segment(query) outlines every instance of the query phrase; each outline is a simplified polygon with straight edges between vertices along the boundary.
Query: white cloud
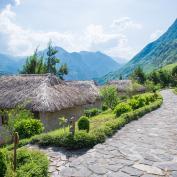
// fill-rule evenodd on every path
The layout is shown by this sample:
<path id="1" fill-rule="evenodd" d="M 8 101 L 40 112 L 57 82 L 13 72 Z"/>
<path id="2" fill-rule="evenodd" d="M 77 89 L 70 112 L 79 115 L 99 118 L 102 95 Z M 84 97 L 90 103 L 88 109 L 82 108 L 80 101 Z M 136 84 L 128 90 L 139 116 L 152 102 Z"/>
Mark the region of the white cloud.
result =
<path id="1" fill-rule="evenodd" d="M 22 2 L 23 1 L 25 0 L 14 0 L 16 5 L 20 5 Z"/>
<path id="2" fill-rule="evenodd" d="M 116 19 L 114 20 L 111 26 L 112 27 L 118 29 L 119 31 L 123 31 L 127 29 L 142 29 L 142 25 L 133 21 L 134 20 L 130 20 L 132 19 L 128 17 L 121 17 L 123 18 Z"/>
<path id="3" fill-rule="evenodd" d="M 102 25 L 96 25 L 92 24 L 87 27 L 80 33 L 64 32 L 64 33 L 52 31 L 50 32 L 40 31 L 36 31 L 29 29 L 27 29 L 15 23 L 15 19 L 16 15 L 12 10 L 12 5 L 7 5 L 5 9 L 0 13 L 0 33 L 6 37 L 6 41 L 4 41 L 8 47 L 6 52 L 14 55 L 21 56 L 30 55 L 38 45 L 41 50 L 47 47 L 48 40 L 52 40 L 54 44 L 62 47 L 67 50 L 72 51 L 88 50 L 97 51 L 99 50 L 108 54 L 115 57 L 129 58 L 135 54 L 135 50 L 128 45 L 128 40 L 125 34 L 121 31 L 112 31 L 106 32 Z M 141 27 L 134 23 L 128 18 L 126 19 L 115 22 L 114 20 L 114 24 L 115 24 L 123 29 L 131 28 L 135 28 L 139 29 Z"/>
<path id="4" fill-rule="evenodd" d="M 163 34 L 163 30 L 157 30 L 150 35 L 150 40 L 153 41 L 155 40 Z"/>

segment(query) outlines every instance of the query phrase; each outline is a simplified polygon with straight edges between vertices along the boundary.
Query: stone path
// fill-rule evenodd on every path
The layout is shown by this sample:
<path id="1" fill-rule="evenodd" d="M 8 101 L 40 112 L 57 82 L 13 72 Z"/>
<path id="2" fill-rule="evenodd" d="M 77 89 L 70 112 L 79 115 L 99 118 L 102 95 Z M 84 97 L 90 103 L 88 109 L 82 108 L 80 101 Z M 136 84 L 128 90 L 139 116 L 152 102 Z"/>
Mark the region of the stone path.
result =
<path id="1" fill-rule="evenodd" d="M 161 92 L 164 98 L 164 102 L 162 107 L 146 115 L 142 118 L 137 121 L 133 121 L 117 132 L 113 137 L 108 139 L 105 143 L 96 145 L 94 148 L 86 152 L 75 152 L 74 158 L 65 159 L 65 163 L 56 170 L 57 166 L 56 163 L 62 163 L 62 153 L 58 158 L 56 155 L 57 152 L 48 152 L 50 158 L 52 162 L 49 170 L 53 171 L 52 176 L 71 177 L 132 177 L 130 176 L 138 177 L 155 177 L 159 176 L 172 177 L 177 177 L 177 96 L 170 91 L 166 90 Z M 70 152 L 71 154 L 74 152 Z"/>

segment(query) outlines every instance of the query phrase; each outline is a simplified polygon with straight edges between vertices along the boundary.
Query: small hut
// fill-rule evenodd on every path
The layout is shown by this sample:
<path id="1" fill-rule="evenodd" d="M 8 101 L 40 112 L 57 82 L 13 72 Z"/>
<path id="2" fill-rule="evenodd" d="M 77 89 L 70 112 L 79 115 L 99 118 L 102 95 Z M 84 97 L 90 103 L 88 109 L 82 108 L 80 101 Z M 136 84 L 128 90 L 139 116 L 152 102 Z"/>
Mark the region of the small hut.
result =
<path id="1" fill-rule="evenodd" d="M 144 86 L 137 83 L 133 83 L 133 81 L 131 80 L 111 80 L 113 81 L 109 81 L 108 84 L 108 85 L 112 85 L 116 87 L 118 92 L 128 92 L 126 91 L 131 92 L 138 93 L 142 93 L 146 91 L 146 88 Z"/>
<path id="2" fill-rule="evenodd" d="M 132 90 L 133 89 L 133 85 L 131 80 L 112 80 L 108 82 L 108 85 L 112 85 L 116 87 L 118 92 L 126 92 L 128 90 Z"/>
<path id="3" fill-rule="evenodd" d="M 28 75 L 8 76 L 4 76 L 0 77 L 0 109 L 10 109 L 14 108 L 19 105 L 24 105 L 26 108 L 31 110 L 43 123 L 46 131 L 48 131 L 56 128 L 59 126 L 58 119 L 63 116 L 68 119 L 73 116 L 77 118 L 81 116 L 86 108 L 95 107 L 99 107 L 101 104 L 99 95 L 99 91 L 93 81 L 63 81 L 51 74 L 46 74 L 42 75 Z M 3 117 L 0 117 L 0 125 L 4 122 Z"/>

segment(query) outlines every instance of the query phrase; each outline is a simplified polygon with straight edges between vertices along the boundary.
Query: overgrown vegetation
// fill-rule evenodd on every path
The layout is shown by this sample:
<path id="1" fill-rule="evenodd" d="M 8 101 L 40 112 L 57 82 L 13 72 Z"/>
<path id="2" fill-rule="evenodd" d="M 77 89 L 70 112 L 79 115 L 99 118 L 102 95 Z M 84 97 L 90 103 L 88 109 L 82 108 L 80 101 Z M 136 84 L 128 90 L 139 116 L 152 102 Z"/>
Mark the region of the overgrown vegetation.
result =
<path id="1" fill-rule="evenodd" d="M 16 130 L 19 134 L 20 138 L 28 138 L 34 135 L 42 133 L 44 129 L 42 122 L 39 120 L 35 119 L 34 114 L 30 111 L 25 109 L 21 106 L 20 106 L 10 110 L 5 110 L 1 111 L 1 115 L 6 116 L 8 120 L 6 124 L 2 126 L 4 126 L 4 130 L 7 132 L 8 136 L 6 141 L 8 142 L 10 138 L 11 140 L 13 135 L 13 134 Z M 6 135 L 2 133 L 5 133 L 1 131 L 0 134 L 3 138 Z"/>
<path id="2" fill-rule="evenodd" d="M 100 91 L 100 92 L 103 102 L 103 104 L 107 107 L 112 109 L 113 110 L 119 101 L 118 95 L 116 87 L 112 86 L 107 86 L 103 87 Z"/>
<path id="3" fill-rule="evenodd" d="M 38 151 L 35 151 L 29 150 L 25 148 L 21 148 L 17 150 L 17 168 L 15 173 L 13 170 L 13 164 L 12 166 L 13 159 L 13 153 L 10 151 L 5 150 L 7 149 L 1 149 L 0 152 L 0 176 L 3 177 L 47 177 L 48 175 L 48 162 L 49 164 L 47 157 L 42 153 Z"/>

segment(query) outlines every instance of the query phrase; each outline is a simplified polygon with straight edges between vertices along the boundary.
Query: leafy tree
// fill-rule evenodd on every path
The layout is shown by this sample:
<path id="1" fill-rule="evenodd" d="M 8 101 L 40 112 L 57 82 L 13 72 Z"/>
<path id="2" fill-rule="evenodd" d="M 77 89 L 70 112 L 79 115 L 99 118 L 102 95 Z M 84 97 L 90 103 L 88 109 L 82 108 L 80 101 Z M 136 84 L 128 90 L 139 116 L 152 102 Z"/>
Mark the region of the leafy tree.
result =
<path id="1" fill-rule="evenodd" d="M 38 51 L 38 49 L 36 49 L 32 56 L 27 57 L 26 62 L 23 66 L 23 69 L 19 72 L 22 74 L 42 74 L 47 72 L 46 64 L 44 63 L 43 56 L 39 56 Z"/>
<path id="2" fill-rule="evenodd" d="M 104 104 L 105 105 L 110 108 L 113 109 L 114 109 L 117 104 L 118 104 L 119 100 L 117 91 L 116 87 L 112 86 L 106 86 L 102 88 L 100 92 L 101 92 L 101 94 Z"/>
<path id="3" fill-rule="evenodd" d="M 59 70 L 58 75 L 60 78 L 61 79 L 63 80 L 63 76 L 68 74 L 68 69 L 66 64 L 65 64 L 61 65 L 61 66 Z"/>
<path id="4" fill-rule="evenodd" d="M 56 65 L 60 63 L 60 61 L 56 56 L 56 55 L 58 51 L 52 46 L 52 42 L 49 42 L 48 47 L 46 62 L 47 64 L 47 71 L 48 73 L 52 73 L 59 76 L 62 80 L 63 78 L 63 76 L 68 74 L 68 69 L 66 64 L 61 65 L 59 69 L 57 69 Z"/>
<path id="5" fill-rule="evenodd" d="M 57 59 L 55 55 L 56 55 L 58 51 L 54 48 L 53 49 L 52 44 L 53 43 L 49 42 L 47 52 L 47 56 L 46 60 L 47 64 L 47 71 L 48 73 L 52 73 L 56 75 L 57 73 L 56 64 L 60 63 L 60 61 L 58 58 Z"/>
<path id="6" fill-rule="evenodd" d="M 177 66 L 175 66 L 172 70 L 172 76 L 175 78 L 177 78 Z"/>
<path id="7" fill-rule="evenodd" d="M 60 77 L 60 79 L 63 79 L 64 75 L 67 75 L 68 73 L 68 69 L 66 64 L 62 64 L 58 69 L 57 66 L 60 62 L 60 61 L 56 56 L 56 55 L 58 51 L 52 46 L 52 42 L 49 42 L 47 50 L 47 55 L 44 59 L 44 56 L 39 55 L 38 50 L 39 49 L 36 49 L 33 55 L 27 58 L 26 62 L 23 67 L 22 71 L 19 72 L 22 74 L 38 74 L 51 73 Z"/>
<path id="8" fill-rule="evenodd" d="M 143 84 L 144 84 L 144 83 L 146 80 L 146 76 L 141 67 L 140 66 L 134 70 L 131 76 L 132 78 L 133 79 L 137 81 L 138 83 Z"/>
<path id="9" fill-rule="evenodd" d="M 170 77 L 167 71 L 160 70 L 159 73 L 160 84 L 164 87 L 168 86 L 170 83 Z"/>
<path id="10" fill-rule="evenodd" d="M 158 84 L 160 81 L 160 79 L 158 73 L 155 71 L 153 71 L 153 72 L 149 74 L 148 79 L 154 83 L 154 84 Z"/>

